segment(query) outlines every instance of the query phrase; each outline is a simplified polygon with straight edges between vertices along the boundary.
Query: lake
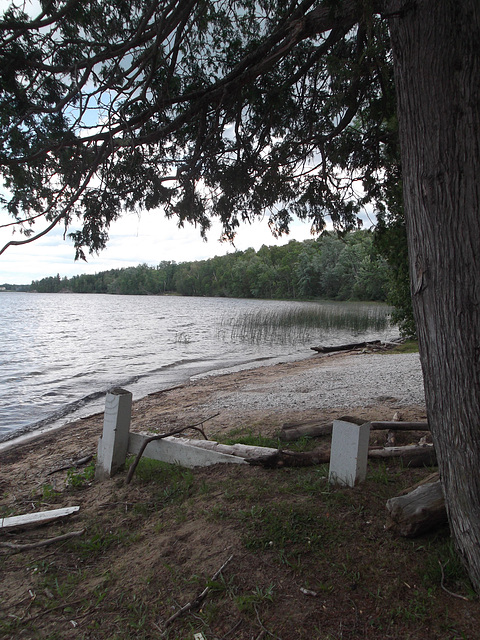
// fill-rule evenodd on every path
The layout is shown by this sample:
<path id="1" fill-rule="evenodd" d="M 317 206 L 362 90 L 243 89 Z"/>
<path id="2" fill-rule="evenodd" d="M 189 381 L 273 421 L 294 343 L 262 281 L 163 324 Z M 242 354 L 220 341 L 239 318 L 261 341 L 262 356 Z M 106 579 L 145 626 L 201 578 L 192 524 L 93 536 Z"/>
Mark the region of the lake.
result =
<path id="1" fill-rule="evenodd" d="M 40 294 L 1 292 L 0 297 L 0 441 L 36 428 L 58 425 L 103 410 L 105 391 L 118 386 L 127 388 L 136 399 L 156 391 L 178 385 L 196 375 L 312 356 L 311 346 L 377 339 L 391 340 L 398 337 L 398 330 L 387 325 L 367 328 L 355 326 L 311 326 L 311 321 L 302 327 L 296 314 L 343 310 L 352 317 L 358 314 L 385 318 L 388 309 L 379 305 L 362 305 L 237 299 L 164 296 L 117 296 L 93 294 Z M 289 315 L 288 326 L 271 327 L 273 320 Z"/>

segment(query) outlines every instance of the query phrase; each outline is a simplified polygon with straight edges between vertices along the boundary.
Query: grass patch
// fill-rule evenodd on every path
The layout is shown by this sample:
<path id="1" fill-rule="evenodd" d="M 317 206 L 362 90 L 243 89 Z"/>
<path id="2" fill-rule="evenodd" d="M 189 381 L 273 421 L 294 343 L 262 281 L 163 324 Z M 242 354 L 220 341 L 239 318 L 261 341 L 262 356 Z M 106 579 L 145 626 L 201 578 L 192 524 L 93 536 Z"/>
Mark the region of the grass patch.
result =
<path id="1" fill-rule="evenodd" d="M 253 507 L 249 510 L 240 512 L 237 517 L 247 526 L 243 539 L 246 548 L 250 550 L 274 550 L 282 552 L 288 551 L 290 554 L 309 553 L 313 550 L 324 549 L 326 544 L 331 540 L 331 534 L 334 527 L 331 520 L 314 512 L 310 505 L 302 505 L 294 506 L 275 503 L 275 505 Z"/>
<path id="2" fill-rule="evenodd" d="M 194 475 L 191 470 L 175 465 L 166 463 L 143 457 L 139 462 L 135 472 L 135 478 L 137 482 L 144 484 L 152 484 L 162 486 L 162 491 L 159 495 L 163 495 L 163 499 L 166 504 L 173 501 L 177 502 L 189 495 L 194 483 Z M 132 463 L 133 457 L 127 461 L 127 468 Z"/>
<path id="3" fill-rule="evenodd" d="M 397 354 L 418 353 L 419 349 L 417 340 L 412 340 L 410 339 L 392 348 L 389 353 Z"/>
<path id="4" fill-rule="evenodd" d="M 131 545 L 138 539 L 138 532 L 118 528 L 115 530 L 105 530 L 101 525 L 97 524 L 92 527 L 86 535 L 73 539 L 68 542 L 70 549 L 84 558 L 91 559 L 100 557 L 106 554 L 113 548 Z"/>
<path id="5" fill-rule="evenodd" d="M 251 446 L 274 448 L 276 449 L 282 447 L 280 440 L 277 438 L 264 436 L 258 433 L 254 433 L 251 429 L 247 428 L 246 430 L 238 429 L 230 432 L 227 434 L 216 436 L 217 441 L 227 445 L 241 444 Z"/>
<path id="6" fill-rule="evenodd" d="M 88 485 L 93 482 L 95 475 L 96 456 L 84 469 L 80 470 L 74 468 L 67 470 L 67 478 L 66 482 L 69 489 L 80 489 Z"/>
<path id="7" fill-rule="evenodd" d="M 192 640 L 199 631 L 206 638 L 233 638 L 247 640 L 261 636 L 301 640 L 368 636 L 369 640 L 431 640 L 450 640 L 476 637 L 480 608 L 446 530 L 414 540 L 398 538 L 385 530 L 385 501 L 429 472 L 381 464 L 369 467 L 366 483 L 354 488 L 333 487 L 327 482 L 328 466 L 266 470 L 251 466 L 223 465 L 191 471 L 144 458 L 131 485 L 119 488 L 122 479 L 84 488 L 85 503 L 78 517 L 86 534 L 45 550 L 1 557 L 3 591 L 0 595 L 0 609 L 16 617 L 0 616 L 0 634 L 7 637 L 70 638 L 103 640 L 162 637 L 168 640 Z M 165 620 L 208 587 L 210 592 L 200 604 L 165 629 Z M 234 558 L 213 581 L 212 576 L 231 554 Z M 442 586 L 469 599 L 457 601 Z M 47 533 L 29 532 L 33 539 Z"/>
<path id="8" fill-rule="evenodd" d="M 238 428 L 231 431 L 226 434 L 220 434 L 216 436 L 216 440 L 221 443 L 228 445 L 241 444 L 251 446 L 264 447 L 278 449 L 286 449 L 299 452 L 308 451 L 318 446 L 318 441 L 314 438 L 305 436 L 295 441 L 287 443 L 274 436 L 265 436 L 258 432 L 254 432 L 253 427 L 246 427 L 244 428 Z"/>

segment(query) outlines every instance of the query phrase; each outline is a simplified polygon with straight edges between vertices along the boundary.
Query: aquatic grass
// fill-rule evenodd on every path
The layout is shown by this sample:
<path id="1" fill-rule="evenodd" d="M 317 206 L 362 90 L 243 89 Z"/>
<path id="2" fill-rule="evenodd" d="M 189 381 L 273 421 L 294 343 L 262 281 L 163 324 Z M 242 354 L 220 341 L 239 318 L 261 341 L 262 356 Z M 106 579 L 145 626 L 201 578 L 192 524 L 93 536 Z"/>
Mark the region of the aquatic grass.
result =
<path id="1" fill-rule="evenodd" d="M 231 325 L 231 341 L 242 341 L 251 343 L 272 342 L 279 342 L 285 344 L 311 340 L 316 332 L 330 333 L 341 330 L 350 332 L 355 335 L 370 331 L 381 332 L 387 330 L 390 326 L 390 320 L 391 308 L 385 305 L 345 304 L 326 303 L 318 304 L 312 304 L 286 308 L 282 310 L 277 309 L 252 311 L 238 316 Z"/>

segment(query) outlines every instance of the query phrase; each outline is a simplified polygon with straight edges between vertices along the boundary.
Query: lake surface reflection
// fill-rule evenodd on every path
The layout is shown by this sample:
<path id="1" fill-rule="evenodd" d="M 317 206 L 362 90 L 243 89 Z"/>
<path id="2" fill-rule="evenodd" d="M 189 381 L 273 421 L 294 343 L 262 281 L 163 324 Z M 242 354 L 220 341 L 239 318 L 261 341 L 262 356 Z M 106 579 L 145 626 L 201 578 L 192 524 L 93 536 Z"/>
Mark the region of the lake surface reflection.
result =
<path id="1" fill-rule="evenodd" d="M 23 431 L 68 421 L 103 409 L 105 391 L 121 385 L 131 391 L 136 398 L 179 384 L 198 374 L 241 366 L 255 366 L 269 361 L 295 359 L 312 355 L 309 347 L 321 344 L 339 344 L 357 340 L 398 338 L 397 328 L 374 329 L 326 328 L 307 327 L 296 333 L 267 332 L 259 338 L 237 328 L 244 318 L 264 313 L 272 317 L 285 311 L 319 307 L 320 303 L 308 303 L 238 299 L 161 296 L 117 296 L 86 294 L 34 294 L 5 292 L 0 294 L 0 441 Z"/>

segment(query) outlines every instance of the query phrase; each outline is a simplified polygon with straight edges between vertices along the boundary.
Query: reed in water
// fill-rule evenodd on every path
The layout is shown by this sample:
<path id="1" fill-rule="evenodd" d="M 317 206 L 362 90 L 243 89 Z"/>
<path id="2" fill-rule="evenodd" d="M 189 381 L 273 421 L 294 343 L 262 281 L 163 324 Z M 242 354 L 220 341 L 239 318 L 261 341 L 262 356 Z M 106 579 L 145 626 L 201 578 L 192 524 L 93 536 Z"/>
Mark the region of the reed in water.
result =
<path id="1" fill-rule="evenodd" d="M 313 304 L 308 306 L 303 305 L 296 308 L 289 307 L 284 310 L 275 309 L 269 310 L 264 309 L 243 314 L 236 319 L 231 326 L 231 340 L 236 341 L 243 341 L 251 343 L 269 342 L 294 343 L 312 340 L 324 335 L 340 331 L 347 332 L 353 335 L 360 335 L 365 332 L 383 332 L 390 326 L 390 318 L 391 308 L 385 305 L 368 305 L 355 303 L 347 304 L 324 303 L 317 305 Z"/>

